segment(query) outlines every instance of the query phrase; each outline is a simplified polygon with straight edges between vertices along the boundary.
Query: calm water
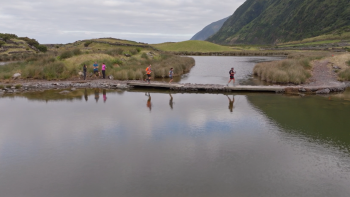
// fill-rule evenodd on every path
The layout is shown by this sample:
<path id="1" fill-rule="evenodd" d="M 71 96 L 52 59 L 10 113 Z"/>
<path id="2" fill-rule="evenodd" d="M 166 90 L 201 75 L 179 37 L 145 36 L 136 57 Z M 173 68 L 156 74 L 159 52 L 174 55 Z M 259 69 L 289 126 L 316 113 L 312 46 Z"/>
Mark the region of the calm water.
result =
<path id="1" fill-rule="evenodd" d="M 249 56 L 243 57 L 236 57 L 200 56 L 192 56 L 195 60 L 196 64 L 191 70 L 190 72 L 180 77 L 174 78 L 174 82 L 186 83 L 209 84 L 217 84 L 226 85 L 229 79 L 229 71 L 233 66 L 236 72 L 235 78 L 236 80 L 236 85 L 265 85 L 269 83 L 261 81 L 257 78 L 253 76 L 253 69 L 256 63 L 284 59 L 283 57 L 258 57 L 254 56 L 250 57 Z M 165 79 L 164 81 L 169 81 L 169 79 Z"/>
<path id="2" fill-rule="evenodd" d="M 169 94 L 169 92 L 151 92 L 149 96 L 142 92 L 112 92 L 99 89 L 86 90 L 82 89 L 67 95 L 61 95 L 56 91 L 50 91 L 13 96 L 6 95 L 0 98 L 0 196 L 15 197 L 41 197 L 82 196 L 86 197 L 107 196 L 148 196 L 152 197 L 163 196 L 294 196 L 350 196 L 350 124 L 348 120 L 350 108 L 350 89 L 346 93 L 327 97 L 316 96 L 294 97 L 272 94 L 233 94 L 229 95 L 213 94 Z"/>

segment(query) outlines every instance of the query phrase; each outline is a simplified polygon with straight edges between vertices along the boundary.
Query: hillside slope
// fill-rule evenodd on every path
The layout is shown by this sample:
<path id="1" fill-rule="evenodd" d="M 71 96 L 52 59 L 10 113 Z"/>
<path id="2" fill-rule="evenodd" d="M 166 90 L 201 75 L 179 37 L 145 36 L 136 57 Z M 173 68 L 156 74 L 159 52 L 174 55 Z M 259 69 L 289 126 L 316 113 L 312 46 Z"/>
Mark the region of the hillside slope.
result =
<path id="1" fill-rule="evenodd" d="M 239 7 L 231 17 L 226 21 L 221 29 L 214 35 L 208 39 L 208 41 L 221 44 L 233 44 L 237 43 L 248 44 L 271 44 L 299 40 L 324 34 L 343 28 L 350 25 L 350 0 L 247 0 L 243 5 Z"/>
<path id="2" fill-rule="evenodd" d="M 219 31 L 220 29 L 229 17 L 227 17 L 225 18 L 220 20 L 212 23 L 208 25 L 199 32 L 194 35 L 190 40 L 205 40 Z"/>

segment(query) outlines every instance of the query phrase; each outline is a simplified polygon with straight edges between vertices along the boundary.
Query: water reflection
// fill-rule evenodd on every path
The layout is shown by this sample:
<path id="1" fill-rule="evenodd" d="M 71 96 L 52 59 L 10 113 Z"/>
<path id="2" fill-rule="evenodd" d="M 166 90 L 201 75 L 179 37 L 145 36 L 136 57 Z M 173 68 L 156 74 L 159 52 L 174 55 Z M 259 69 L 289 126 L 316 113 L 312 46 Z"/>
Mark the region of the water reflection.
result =
<path id="1" fill-rule="evenodd" d="M 170 97 L 169 104 L 170 107 L 172 111 L 173 109 L 173 104 L 174 104 L 172 95 L 171 94 L 170 92 L 169 94 Z"/>
<path id="2" fill-rule="evenodd" d="M 94 104 L 95 89 L 81 89 L 68 94 L 80 94 L 80 100 L 66 100 L 67 95 L 54 94 L 65 102 L 46 102 L 41 98 L 37 98 L 42 102 L 28 102 L 29 98 L 22 95 L 0 98 L 0 149 L 0 186 L 1 196 L 26 196 L 30 197 L 59 196 L 188 196 L 348 196 L 350 180 L 350 155 L 331 141 L 338 138 L 350 139 L 345 131 L 349 126 L 346 121 L 349 102 L 332 96 L 330 101 L 327 97 L 290 97 L 272 94 L 242 94 L 236 95 L 196 94 L 178 94 L 165 91 L 133 92 L 122 92 L 106 91 L 109 102 Z M 152 114 L 144 106 L 145 102 L 151 101 L 156 103 L 152 108 Z M 310 127 L 300 127 L 299 120 L 303 126 L 302 118 L 306 118 Z M 313 140 L 325 132 L 329 134 L 322 140 Z M 176 100 L 176 108 L 172 111 L 170 103 Z M 350 147 L 350 142 L 343 140 L 342 146 Z M 86 94 L 90 97 L 91 102 L 83 102 Z M 324 125 L 331 124 L 331 129 Z M 235 112 L 231 113 L 231 105 Z"/>
<path id="3" fill-rule="evenodd" d="M 100 89 L 99 88 L 95 88 L 94 91 L 96 103 L 97 103 L 99 99 L 99 95 Z"/>
<path id="4" fill-rule="evenodd" d="M 86 103 L 88 100 L 88 92 L 86 88 L 84 90 L 84 96 Z"/>
<path id="5" fill-rule="evenodd" d="M 151 112 L 152 108 L 151 96 L 149 92 L 144 94 L 146 95 L 144 96 L 148 96 L 148 99 L 146 105 L 149 109 Z"/>
<path id="6" fill-rule="evenodd" d="M 106 94 L 106 90 L 104 88 L 103 90 L 103 98 L 104 104 L 106 102 L 107 98 Z"/>
<path id="7" fill-rule="evenodd" d="M 229 105 L 228 108 L 232 114 L 234 106 L 234 100 L 235 102 L 234 97 L 233 95 L 232 97 L 232 101 L 231 98 L 227 95 L 226 95 L 229 101 Z"/>

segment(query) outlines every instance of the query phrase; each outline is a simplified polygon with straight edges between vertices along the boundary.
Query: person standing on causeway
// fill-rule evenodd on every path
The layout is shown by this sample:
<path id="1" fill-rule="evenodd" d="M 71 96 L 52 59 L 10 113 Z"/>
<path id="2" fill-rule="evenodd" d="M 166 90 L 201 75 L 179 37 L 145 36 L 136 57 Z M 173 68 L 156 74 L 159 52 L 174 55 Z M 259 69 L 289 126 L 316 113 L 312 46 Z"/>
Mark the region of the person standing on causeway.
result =
<path id="1" fill-rule="evenodd" d="M 230 76 L 230 80 L 228 82 L 227 87 L 231 81 L 232 79 L 233 81 L 233 86 L 235 84 L 235 80 L 234 76 L 236 73 L 234 70 L 233 66 L 229 72 Z"/>
<path id="2" fill-rule="evenodd" d="M 106 67 L 105 63 L 102 63 L 102 71 L 103 79 L 105 79 L 105 71 Z"/>

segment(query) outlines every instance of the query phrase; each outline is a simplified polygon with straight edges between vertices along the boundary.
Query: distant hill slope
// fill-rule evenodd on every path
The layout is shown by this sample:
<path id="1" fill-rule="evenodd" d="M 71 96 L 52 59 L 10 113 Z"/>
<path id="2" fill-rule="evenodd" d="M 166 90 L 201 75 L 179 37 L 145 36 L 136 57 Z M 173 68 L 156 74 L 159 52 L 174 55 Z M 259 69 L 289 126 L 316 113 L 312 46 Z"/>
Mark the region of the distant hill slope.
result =
<path id="1" fill-rule="evenodd" d="M 194 35 L 190 40 L 205 40 L 211 36 L 218 32 L 223 25 L 224 23 L 229 17 L 227 17 L 225 18 L 220 20 L 212 23 L 208 25 L 199 32 Z"/>
<path id="2" fill-rule="evenodd" d="M 154 47 L 161 50 L 165 51 L 180 52 L 178 51 L 205 52 L 215 52 L 232 51 L 232 49 L 226 46 L 223 46 L 215 44 L 205 41 L 194 40 L 190 40 L 190 41 L 179 42 L 175 43 L 167 43 L 157 44 L 151 45 Z"/>
<path id="3" fill-rule="evenodd" d="M 350 25 L 350 0 L 260 0 L 247 0 L 244 4 L 239 7 L 230 18 L 226 21 L 221 29 L 214 35 L 206 40 L 221 44 L 271 44 L 299 40 L 324 34 L 343 28 Z"/>

